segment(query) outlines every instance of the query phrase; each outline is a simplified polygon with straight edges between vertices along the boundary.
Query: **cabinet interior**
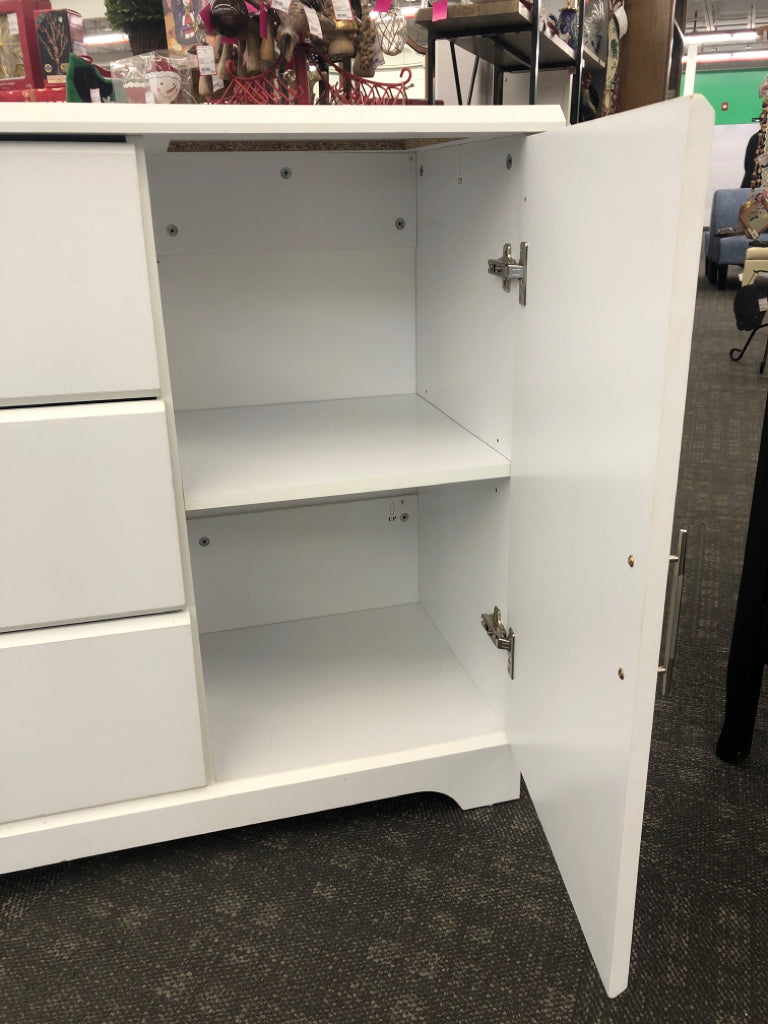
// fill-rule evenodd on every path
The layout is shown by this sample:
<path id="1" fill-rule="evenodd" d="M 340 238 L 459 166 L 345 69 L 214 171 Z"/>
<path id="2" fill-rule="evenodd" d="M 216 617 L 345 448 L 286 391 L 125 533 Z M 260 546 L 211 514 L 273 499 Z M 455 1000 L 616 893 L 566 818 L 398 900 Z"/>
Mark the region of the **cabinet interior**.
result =
<path id="1" fill-rule="evenodd" d="M 170 152 L 148 156 L 149 182 L 199 630 L 214 777 L 222 781 L 401 753 L 441 744 L 482 747 L 498 742 L 504 727 L 505 661 L 484 634 L 479 616 L 506 601 L 511 439 L 511 377 L 518 299 L 487 273 L 487 260 L 520 241 L 520 136 L 416 151 Z"/>

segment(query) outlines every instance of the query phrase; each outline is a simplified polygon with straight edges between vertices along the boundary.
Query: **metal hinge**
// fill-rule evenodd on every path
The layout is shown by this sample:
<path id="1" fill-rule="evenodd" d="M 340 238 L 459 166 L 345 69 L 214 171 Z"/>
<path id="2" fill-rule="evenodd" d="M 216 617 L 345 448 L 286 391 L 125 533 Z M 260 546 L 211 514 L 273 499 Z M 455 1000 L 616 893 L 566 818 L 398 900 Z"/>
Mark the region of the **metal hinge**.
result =
<path id="1" fill-rule="evenodd" d="M 510 678 L 514 679 L 515 632 L 511 629 L 507 629 L 502 623 L 500 610 L 497 605 L 491 614 L 484 613 L 480 616 L 482 625 L 495 647 L 508 652 L 507 665 Z"/>
<path id="2" fill-rule="evenodd" d="M 519 301 L 522 306 L 526 304 L 528 242 L 521 242 L 518 262 L 512 255 L 512 246 L 510 242 L 504 244 L 501 258 L 488 260 L 488 273 L 502 278 L 502 284 L 505 291 L 510 292 L 512 280 L 517 280 L 519 285 Z"/>

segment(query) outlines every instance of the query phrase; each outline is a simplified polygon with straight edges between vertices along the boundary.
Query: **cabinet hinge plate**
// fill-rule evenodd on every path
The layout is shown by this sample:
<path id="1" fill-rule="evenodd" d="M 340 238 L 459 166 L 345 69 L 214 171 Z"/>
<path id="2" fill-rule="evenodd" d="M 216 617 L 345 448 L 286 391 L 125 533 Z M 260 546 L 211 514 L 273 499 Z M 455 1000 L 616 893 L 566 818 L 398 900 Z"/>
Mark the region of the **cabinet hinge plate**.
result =
<path id="1" fill-rule="evenodd" d="M 482 626 L 496 648 L 507 651 L 507 668 L 510 679 L 514 679 L 514 662 L 516 637 L 514 631 L 505 627 L 501 620 L 500 610 L 497 605 L 491 613 L 482 613 L 481 618 Z"/>
<path id="2" fill-rule="evenodd" d="M 512 256 L 512 243 L 504 243 L 502 257 L 488 260 L 488 273 L 501 278 L 504 290 L 510 292 L 512 280 L 517 280 L 519 287 L 519 301 L 522 306 L 526 304 L 527 267 L 528 253 L 528 243 L 523 241 L 520 245 L 519 261 Z"/>

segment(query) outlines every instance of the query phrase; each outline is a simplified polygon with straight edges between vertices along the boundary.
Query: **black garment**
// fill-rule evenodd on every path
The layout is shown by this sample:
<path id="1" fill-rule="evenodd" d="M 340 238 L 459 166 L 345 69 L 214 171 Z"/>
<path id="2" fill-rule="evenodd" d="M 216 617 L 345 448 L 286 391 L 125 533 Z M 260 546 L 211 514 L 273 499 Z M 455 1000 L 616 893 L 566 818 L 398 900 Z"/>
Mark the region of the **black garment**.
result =
<path id="1" fill-rule="evenodd" d="M 753 331 L 763 324 L 768 307 L 768 278 L 764 275 L 758 274 L 752 284 L 743 286 L 736 291 L 734 302 L 734 307 L 737 329 L 741 331 Z"/>
<path id="2" fill-rule="evenodd" d="M 758 130 L 749 140 L 746 148 L 744 160 L 744 176 L 741 185 L 742 188 L 746 188 L 751 187 L 753 174 L 755 169 L 755 163 L 760 133 Z"/>

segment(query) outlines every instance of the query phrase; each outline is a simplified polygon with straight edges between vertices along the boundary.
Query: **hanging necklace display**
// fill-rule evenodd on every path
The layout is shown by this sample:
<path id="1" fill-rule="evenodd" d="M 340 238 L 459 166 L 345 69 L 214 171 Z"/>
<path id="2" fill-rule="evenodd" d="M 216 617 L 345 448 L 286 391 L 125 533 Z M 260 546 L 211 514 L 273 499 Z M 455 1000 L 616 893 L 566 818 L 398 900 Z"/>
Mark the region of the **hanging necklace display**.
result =
<path id="1" fill-rule="evenodd" d="M 375 21 L 376 31 L 382 51 L 389 56 L 396 56 L 403 52 L 407 38 L 407 27 L 405 17 L 396 0 L 387 12 L 379 13 Z"/>
<path id="2" fill-rule="evenodd" d="M 768 153 L 766 153 L 766 127 L 768 123 L 768 97 L 764 97 L 761 113 L 758 144 L 752 176 L 750 198 L 740 208 L 738 218 L 743 227 L 748 238 L 754 240 L 768 228 L 768 169 Z"/>

